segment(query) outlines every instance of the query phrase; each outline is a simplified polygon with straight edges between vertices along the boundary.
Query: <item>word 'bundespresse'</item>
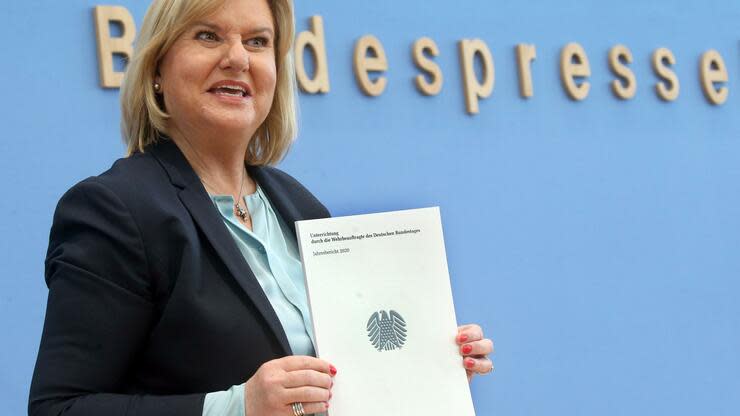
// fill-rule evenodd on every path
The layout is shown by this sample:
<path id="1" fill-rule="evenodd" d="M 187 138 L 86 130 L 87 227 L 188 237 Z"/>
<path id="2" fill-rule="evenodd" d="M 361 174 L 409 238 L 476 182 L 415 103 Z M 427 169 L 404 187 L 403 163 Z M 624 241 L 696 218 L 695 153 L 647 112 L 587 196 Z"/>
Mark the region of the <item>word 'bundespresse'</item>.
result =
<path id="1" fill-rule="evenodd" d="M 126 8 L 121 6 L 96 6 L 94 10 L 98 50 L 98 60 L 101 86 L 105 88 L 119 88 L 124 74 L 113 70 L 113 55 L 131 58 L 136 29 L 132 16 Z M 318 15 L 309 19 L 310 29 L 298 34 L 295 45 L 296 76 L 301 90 L 309 94 L 325 94 L 330 92 L 329 66 L 325 43 L 323 18 Z M 466 111 L 470 114 L 479 114 L 479 101 L 492 95 L 495 84 L 495 68 L 493 56 L 485 41 L 478 39 L 461 39 L 458 44 Z M 364 35 L 356 42 L 353 60 L 355 78 L 361 91 L 368 96 L 375 97 L 382 95 L 387 86 L 387 78 L 382 74 L 390 69 L 384 48 L 379 39 L 372 35 Z M 569 43 L 562 48 L 560 56 L 560 76 L 563 89 L 573 101 L 583 100 L 589 95 L 591 70 L 588 57 L 583 47 L 577 43 Z M 441 92 L 444 81 L 442 69 L 432 58 L 439 56 L 439 48 L 431 38 L 423 37 L 413 43 L 411 52 L 414 63 L 421 72 L 414 79 L 418 92 L 433 97 Z M 727 68 L 720 53 L 712 49 L 702 54 L 699 64 L 699 81 L 706 100 L 713 105 L 720 105 L 726 102 L 729 92 L 726 84 L 729 78 Z M 609 66 L 615 78 L 611 83 L 612 93 L 620 100 L 631 100 L 636 94 L 637 82 L 634 72 L 627 66 L 633 62 L 633 56 L 629 48 L 623 45 L 616 45 L 609 50 L 608 57 Z M 680 92 L 679 78 L 672 69 L 677 60 L 670 49 L 661 47 L 654 50 L 651 59 L 656 78 L 655 93 L 661 99 L 669 102 L 677 99 Z M 533 97 L 532 65 L 537 55 L 536 46 L 531 44 L 519 44 L 515 46 L 520 96 L 525 99 Z M 304 52 L 310 52 L 314 62 L 312 76 L 307 72 Z M 111 37 L 110 23 L 118 23 L 122 29 L 121 37 Z M 480 63 L 481 77 L 477 76 L 475 66 Z"/>

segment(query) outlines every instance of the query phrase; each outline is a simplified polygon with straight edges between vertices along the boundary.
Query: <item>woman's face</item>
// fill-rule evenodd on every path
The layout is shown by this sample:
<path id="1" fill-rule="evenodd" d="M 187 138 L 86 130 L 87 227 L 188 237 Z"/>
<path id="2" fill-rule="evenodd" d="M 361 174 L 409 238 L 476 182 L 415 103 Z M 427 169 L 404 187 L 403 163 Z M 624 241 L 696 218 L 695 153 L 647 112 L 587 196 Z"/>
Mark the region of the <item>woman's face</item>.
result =
<path id="1" fill-rule="evenodd" d="M 194 129 L 211 131 L 214 137 L 221 135 L 243 134 L 247 141 L 265 119 L 271 107 L 276 84 L 275 33 L 272 14 L 266 0 L 227 0 L 214 14 L 203 19 L 187 29 L 175 42 L 161 61 L 156 81 L 161 84 L 166 109 L 175 128 L 186 134 Z"/>

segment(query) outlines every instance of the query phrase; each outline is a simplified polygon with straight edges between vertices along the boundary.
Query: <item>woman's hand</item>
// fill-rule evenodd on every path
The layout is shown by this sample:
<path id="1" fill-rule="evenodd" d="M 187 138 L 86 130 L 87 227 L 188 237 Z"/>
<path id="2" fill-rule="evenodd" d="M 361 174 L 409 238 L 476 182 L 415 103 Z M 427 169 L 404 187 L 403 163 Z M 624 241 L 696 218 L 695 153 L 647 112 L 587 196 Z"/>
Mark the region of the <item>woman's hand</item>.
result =
<path id="1" fill-rule="evenodd" d="M 466 370 L 469 383 L 475 374 L 489 374 L 493 369 L 493 362 L 488 358 L 488 354 L 493 353 L 494 349 L 492 340 L 485 338 L 481 327 L 475 324 L 459 326 L 456 338 L 457 343 L 460 347 L 460 353 L 463 358 L 463 365 Z"/>
<path id="2" fill-rule="evenodd" d="M 292 402 L 302 403 L 305 415 L 327 411 L 329 406 L 328 402 L 331 397 L 331 388 L 333 384 L 333 377 L 337 372 L 336 368 L 327 362 L 310 356 L 290 356 L 273 360 L 263 364 L 253 376 L 245 383 L 245 403 L 246 415 L 253 416 L 293 416 Z"/>

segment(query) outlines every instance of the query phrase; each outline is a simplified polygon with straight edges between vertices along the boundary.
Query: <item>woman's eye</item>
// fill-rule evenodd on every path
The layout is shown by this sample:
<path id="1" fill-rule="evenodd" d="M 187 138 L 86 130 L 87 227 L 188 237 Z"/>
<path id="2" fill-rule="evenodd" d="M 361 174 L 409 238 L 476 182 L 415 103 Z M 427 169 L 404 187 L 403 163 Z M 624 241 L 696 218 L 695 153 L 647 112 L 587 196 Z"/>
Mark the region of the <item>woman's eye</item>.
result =
<path id="1" fill-rule="evenodd" d="M 196 39 L 208 42 L 214 42 L 218 40 L 218 36 L 213 32 L 207 31 L 201 31 L 196 34 Z"/>
<path id="2" fill-rule="evenodd" d="M 256 47 L 263 47 L 267 46 L 269 42 L 267 38 L 261 37 L 256 37 L 258 38 L 253 38 L 246 41 L 245 44 L 249 46 Z"/>

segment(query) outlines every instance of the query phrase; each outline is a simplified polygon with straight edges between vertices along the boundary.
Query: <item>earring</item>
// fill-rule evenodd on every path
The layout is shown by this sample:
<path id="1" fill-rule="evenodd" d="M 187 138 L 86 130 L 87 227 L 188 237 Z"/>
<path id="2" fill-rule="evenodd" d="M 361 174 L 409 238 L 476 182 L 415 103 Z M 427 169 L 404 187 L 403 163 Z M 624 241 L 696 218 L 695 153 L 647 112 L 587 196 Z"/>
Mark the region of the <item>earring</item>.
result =
<path id="1" fill-rule="evenodd" d="M 153 88 L 156 94 L 161 92 L 161 84 L 157 83 L 159 82 L 154 82 L 153 84 Z"/>

